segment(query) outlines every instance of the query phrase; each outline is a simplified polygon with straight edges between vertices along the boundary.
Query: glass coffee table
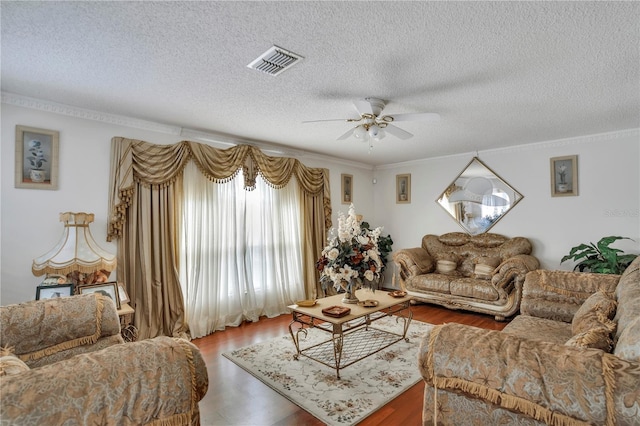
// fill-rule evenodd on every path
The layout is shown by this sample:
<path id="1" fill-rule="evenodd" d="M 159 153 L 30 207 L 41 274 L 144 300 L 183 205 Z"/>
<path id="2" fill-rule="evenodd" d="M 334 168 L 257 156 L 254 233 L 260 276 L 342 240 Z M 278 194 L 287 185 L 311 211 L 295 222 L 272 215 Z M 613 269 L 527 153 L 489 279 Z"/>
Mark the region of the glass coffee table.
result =
<path id="1" fill-rule="evenodd" d="M 358 290 L 356 294 L 362 304 L 342 304 L 343 294 L 318 299 L 313 306 L 291 305 L 287 307 L 292 310 L 292 320 L 288 327 L 297 351 L 295 359 L 302 355 L 335 369 L 337 378 L 340 379 L 340 370 L 402 340 L 407 340 L 406 336 L 412 317 L 410 306 L 411 297 L 407 295 L 393 297 L 386 291 L 378 290 L 374 292 L 367 290 Z M 308 328 L 314 328 L 327 332 L 327 339 L 307 347 L 301 347 L 300 334 L 307 335 Z M 402 334 L 395 333 L 375 327 L 375 322 L 382 318 L 392 316 L 403 323 Z M 336 317 L 324 314 L 321 310 L 333 307 L 345 307 L 351 309 L 347 315 Z M 365 300 L 376 306 L 363 306 Z"/>

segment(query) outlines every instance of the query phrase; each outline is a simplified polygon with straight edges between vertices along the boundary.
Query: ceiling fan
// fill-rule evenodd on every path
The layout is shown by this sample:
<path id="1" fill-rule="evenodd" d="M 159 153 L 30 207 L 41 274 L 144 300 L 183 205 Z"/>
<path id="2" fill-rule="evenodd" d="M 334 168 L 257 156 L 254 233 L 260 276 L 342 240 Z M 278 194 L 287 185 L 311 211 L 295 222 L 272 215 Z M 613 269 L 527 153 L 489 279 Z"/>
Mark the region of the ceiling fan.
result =
<path id="1" fill-rule="evenodd" d="M 344 140 L 352 136 L 358 139 L 369 142 L 370 149 L 373 148 L 371 144 L 373 140 L 379 140 L 385 137 L 387 133 L 404 140 L 411 138 L 412 134 L 392 124 L 393 122 L 410 121 L 439 121 L 440 115 L 436 113 L 411 113 L 387 115 L 381 115 L 385 105 L 385 101 L 377 98 L 368 97 L 363 100 L 357 100 L 353 102 L 356 110 L 360 116 L 359 118 L 337 119 L 305 121 L 304 123 L 331 121 L 345 121 L 351 123 L 357 123 L 357 125 L 338 137 L 337 140 Z"/>

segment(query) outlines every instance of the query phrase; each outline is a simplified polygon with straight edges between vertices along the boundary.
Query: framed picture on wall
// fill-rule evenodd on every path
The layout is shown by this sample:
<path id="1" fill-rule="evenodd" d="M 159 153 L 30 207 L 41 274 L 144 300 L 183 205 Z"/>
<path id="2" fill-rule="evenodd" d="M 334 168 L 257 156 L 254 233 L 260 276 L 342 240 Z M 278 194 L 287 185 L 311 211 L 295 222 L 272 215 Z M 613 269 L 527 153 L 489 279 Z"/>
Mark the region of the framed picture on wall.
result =
<path id="1" fill-rule="evenodd" d="M 396 176 L 396 204 L 411 203 L 411 174 L 401 174 Z"/>
<path id="2" fill-rule="evenodd" d="M 99 293 L 108 297 L 112 299 L 116 305 L 117 309 L 121 308 L 118 285 L 116 282 L 108 282 L 104 283 L 100 283 L 84 285 L 79 288 L 79 294 L 95 293 Z"/>
<path id="3" fill-rule="evenodd" d="M 351 204 L 353 201 L 353 176 L 349 174 L 341 174 L 341 184 L 342 204 Z"/>
<path id="4" fill-rule="evenodd" d="M 571 196 L 578 196 L 577 155 L 571 155 L 573 156 L 554 157 L 550 159 L 551 187 L 551 193 L 552 197 Z"/>
<path id="5" fill-rule="evenodd" d="M 41 285 L 37 286 L 36 295 L 36 300 L 48 299 L 64 297 L 68 297 L 73 295 L 73 283 L 66 283 L 68 284 L 50 285 Z"/>
<path id="6" fill-rule="evenodd" d="M 15 188 L 22 188 L 41 189 L 58 190 L 58 162 L 59 140 L 59 132 L 53 130 L 49 130 L 17 125 L 16 130 L 15 171 Z"/>

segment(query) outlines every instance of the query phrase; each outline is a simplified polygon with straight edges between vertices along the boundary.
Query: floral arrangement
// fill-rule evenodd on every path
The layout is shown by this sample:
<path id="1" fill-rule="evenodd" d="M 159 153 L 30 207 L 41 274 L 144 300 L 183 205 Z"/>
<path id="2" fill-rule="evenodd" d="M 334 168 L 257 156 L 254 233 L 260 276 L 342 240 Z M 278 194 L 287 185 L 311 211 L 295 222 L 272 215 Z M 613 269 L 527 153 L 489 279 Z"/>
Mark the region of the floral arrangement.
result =
<path id="1" fill-rule="evenodd" d="M 41 141 L 37 140 L 31 140 L 29 143 L 29 151 L 31 155 L 27 157 L 31 165 L 34 169 L 39 170 L 42 168 L 43 162 L 47 161 L 44 156 L 44 152 L 41 145 L 42 145 Z"/>
<path id="2" fill-rule="evenodd" d="M 367 286 L 375 290 L 375 283 L 385 267 L 380 255 L 379 242 L 382 226 L 372 230 L 367 227 L 361 226 L 361 222 L 356 215 L 354 207 L 351 203 L 347 217 L 341 212 L 338 217 L 338 229 L 333 228 L 329 231 L 328 244 L 323 250 L 321 256 L 315 265 L 321 274 L 321 282 L 324 289 L 331 283 L 336 290 L 342 288 L 349 293 L 353 292 L 361 286 Z"/>
<path id="3" fill-rule="evenodd" d="M 567 168 L 567 166 L 565 165 L 561 165 L 558 167 L 558 171 L 560 178 L 560 184 L 565 184 L 565 179 Z"/>

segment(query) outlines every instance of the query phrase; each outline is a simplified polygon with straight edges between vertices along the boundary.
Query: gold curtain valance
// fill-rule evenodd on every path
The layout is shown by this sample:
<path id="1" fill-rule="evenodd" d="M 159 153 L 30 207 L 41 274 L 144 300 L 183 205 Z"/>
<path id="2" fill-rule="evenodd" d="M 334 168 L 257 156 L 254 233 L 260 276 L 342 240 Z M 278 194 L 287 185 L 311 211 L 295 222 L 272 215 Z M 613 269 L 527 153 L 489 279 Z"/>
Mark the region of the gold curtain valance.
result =
<path id="1" fill-rule="evenodd" d="M 194 161 L 201 173 L 213 182 L 222 183 L 230 181 L 243 169 L 245 179 L 245 189 L 254 189 L 257 175 L 261 175 L 269 185 L 275 188 L 282 188 L 287 185 L 292 176 L 296 177 L 302 191 L 309 195 L 322 195 L 325 215 L 325 225 L 327 229 L 331 227 L 331 213 L 329 183 L 329 174 L 327 169 L 307 167 L 294 158 L 275 157 L 267 156 L 256 147 L 248 145 L 240 145 L 225 149 L 218 149 L 205 144 L 188 141 L 183 141 L 173 145 L 158 145 L 139 140 L 116 137 L 112 138 L 112 159 L 120 159 L 112 162 L 108 228 L 107 240 L 109 241 L 122 235 L 126 211 L 131 204 L 135 182 L 145 186 L 167 186 L 183 173 L 185 167 L 190 160 Z"/>

